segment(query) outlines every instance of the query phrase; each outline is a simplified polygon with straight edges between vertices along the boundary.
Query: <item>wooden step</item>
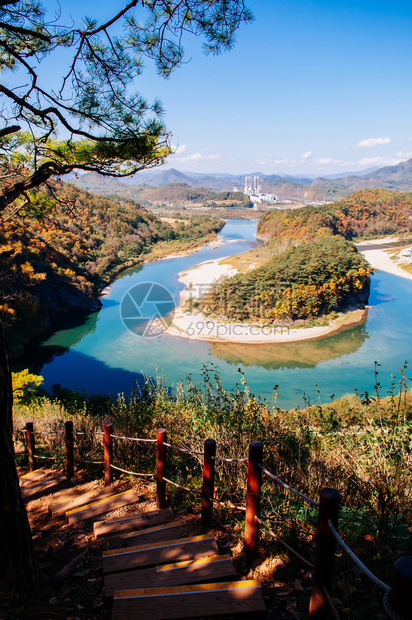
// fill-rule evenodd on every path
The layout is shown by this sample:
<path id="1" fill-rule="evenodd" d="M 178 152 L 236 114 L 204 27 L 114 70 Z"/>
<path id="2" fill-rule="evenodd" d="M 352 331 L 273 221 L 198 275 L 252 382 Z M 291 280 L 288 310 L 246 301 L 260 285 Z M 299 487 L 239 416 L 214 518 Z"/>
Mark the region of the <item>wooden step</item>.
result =
<path id="1" fill-rule="evenodd" d="M 191 534 L 194 535 L 194 524 L 195 523 L 181 520 L 158 527 L 148 528 L 123 534 L 119 537 L 127 544 L 140 545 L 175 539 L 187 537 Z"/>
<path id="2" fill-rule="evenodd" d="M 145 569 L 110 574 L 105 576 L 104 581 L 105 595 L 111 597 L 116 590 L 129 590 L 139 588 L 148 588 L 183 585 L 227 578 L 233 581 L 237 576 L 230 555 L 214 556 L 153 567 Z"/>
<path id="3" fill-rule="evenodd" d="M 118 571 L 126 571 L 131 569 L 147 567 L 172 561 L 180 561 L 196 559 L 201 557 L 219 554 L 217 545 L 212 535 L 203 535 L 189 538 L 174 540 L 139 546 L 107 551 L 103 552 L 103 572 L 106 573 Z"/>
<path id="4" fill-rule="evenodd" d="M 138 501 L 139 497 L 133 489 L 109 496 L 99 500 L 65 512 L 66 518 L 69 524 L 75 523 L 84 520 L 103 514 L 124 506 Z"/>
<path id="5" fill-rule="evenodd" d="M 39 493 L 42 493 L 68 480 L 63 474 L 58 473 L 31 484 L 22 488 L 21 493 L 23 499 L 27 500 L 31 498 Z"/>
<path id="6" fill-rule="evenodd" d="M 141 528 L 152 525 L 156 525 L 170 521 L 174 516 L 171 508 L 167 508 L 138 515 L 129 516 L 125 518 L 110 519 L 110 520 L 95 522 L 93 526 L 93 533 L 96 538 L 106 534 L 111 534 L 113 535 L 133 529 Z"/>
<path id="7" fill-rule="evenodd" d="M 252 613 L 257 614 L 265 610 L 260 583 L 254 580 L 241 581 L 171 587 L 172 588 L 158 588 L 116 591 L 113 600 L 112 620 L 126 620 L 139 617 L 154 620 L 166 620 L 180 618 L 191 618 L 223 614 Z"/>
<path id="8" fill-rule="evenodd" d="M 87 505 L 95 501 L 105 498 L 113 496 L 113 488 L 109 487 L 101 488 L 85 493 L 80 493 L 74 489 L 67 493 L 66 497 L 56 500 L 52 500 L 49 506 L 49 513 L 53 515 L 64 512 L 67 512 L 78 507 Z"/>
<path id="9" fill-rule="evenodd" d="M 38 469 L 19 476 L 19 481 L 20 487 L 24 488 L 31 485 L 36 482 L 40 481 L 53 474 L 53 470 L 48 470 L 44 468 L 40 468 Z"/>

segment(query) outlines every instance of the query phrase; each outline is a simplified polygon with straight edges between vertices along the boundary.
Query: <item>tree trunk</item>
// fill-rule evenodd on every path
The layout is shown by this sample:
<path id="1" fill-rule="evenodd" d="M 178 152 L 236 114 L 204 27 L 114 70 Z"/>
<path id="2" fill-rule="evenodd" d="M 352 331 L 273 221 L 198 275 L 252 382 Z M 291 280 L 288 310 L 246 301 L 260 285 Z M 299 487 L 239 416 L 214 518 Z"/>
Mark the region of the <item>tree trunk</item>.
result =
<path id="1" fill-rule="evenodd" d="M 15 463 L 12 436 L 13 425 L 12 420 L 12 392 L 11 377 L 3 328 L 0 320 L 0 592 L 13 590 L 17 592 L 29 592 L 39 588 L 41 581 L 41 575 L 33 547 L 30 528 L 24 503 L 21 497 Z"/>

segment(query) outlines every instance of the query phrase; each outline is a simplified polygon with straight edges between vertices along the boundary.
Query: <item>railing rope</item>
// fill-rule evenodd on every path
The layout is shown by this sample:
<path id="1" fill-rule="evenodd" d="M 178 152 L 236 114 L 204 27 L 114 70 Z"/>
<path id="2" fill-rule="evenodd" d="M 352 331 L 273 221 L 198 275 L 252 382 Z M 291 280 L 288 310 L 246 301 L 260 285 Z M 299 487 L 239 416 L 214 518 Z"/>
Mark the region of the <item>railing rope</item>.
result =
<path id="1" fill-rule="evenodd" d="M 133 441 L 138 442 L 146 442 L 155 443 L 156 441 L 156 439 L 146 438 L 136 438 L 125 436 L 120 436 L 112 434 L 111 437 L 117 439 Z"/>
<path id="2" fill-rule="evenodd" d="M 315 549 L 314 566 L 312 577 L 312 588 L 309 611 L 309 616 L 310 620 L 327 620 L 330 614 L 329 609 L 329 602 L 325 592 L 330 590 L 332 579 L 332 573 L 336 544 L 336 540 L 329 526 L 329 520 L 336 529 L 337 526 L 340 502 L 340 495 L 338 491 L 334 489 L 326 488 L 320 491 L 320 496 Z"/>
<path id="3" fill-rule="evenodd" d="M 343 540 L 339 535 L 330 519 L 328 523 L 332 533 L 339 544 L 346 552 L 351 558 L 354 562 L 369 579 L 379 587 L 385 591 L 391 590 L 389 586 L 377 577 L 367 568 L 350 548 Z"/>
<path id="4" fill-rule="evenodd" d="M 205 453 L 201 452 L 194 451 L 176 446 L 172 444 L 164 442 L 165 446 L 180 452 L 194 456 L 203 456 L 204 454 Z"/>
<path id="5" fill-rule="evenodd" d="M 141 477 L 152 477 L 155 475 L 152 473 L 140 473 L 134 472 L 127 470 L 121 468 L 112 464 L 110 465 L 111 469 L 130 475 Z"/>
<path id="6" fill-rule="evenodd" d="M 234 458 L 218 457 L 214 456 L 216 457 L 213 457 L 215 461 L 227 462 L 228 463 L 244 463 L 248 462 L 248 458 L 247 457 L 243 458 Z"/>
<path id="7" fill-rule="evenodd" d="M 271 536 L 278 542 L 283 546 L 293 555 L 302 562 L 305 566 L 311 570 L 313 569 L 313 565 L 308 561 L 304 558 L 284 541 L 263 521 L 259 518 L 257 518 L 258 523 L 265 529 L 266 529 Z"/>
<path id="8" fill-rule="evenodd" d="M 164 477 L 163 479 L 166 483 L 170 484 L 175 487 L 186 491 L 196 495 L 199 496 L 200 494 L 198 490 L 191 489 L 173 481 L 169 479 Z"/>
<path id="9" fill-rule="evenodd" d="M 295 489 L 291 487 L 269 471 L 261 464 L 259 464 L 260 469 L 274 481 L 281 486 L 286 490 L 296 495 L 313 506 L 315 507 L 319 507 L 319 503 L 316 501 L 311 499 Z"/>

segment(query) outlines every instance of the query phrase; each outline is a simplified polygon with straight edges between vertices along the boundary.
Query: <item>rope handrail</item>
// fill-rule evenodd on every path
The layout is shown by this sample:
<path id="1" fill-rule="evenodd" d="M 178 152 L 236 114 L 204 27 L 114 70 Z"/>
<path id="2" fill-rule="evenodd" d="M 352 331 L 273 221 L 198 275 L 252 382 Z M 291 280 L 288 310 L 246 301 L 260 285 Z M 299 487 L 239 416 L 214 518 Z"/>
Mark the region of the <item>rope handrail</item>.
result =
<path id="1" fill-rule="evenodd" d="M 230 458 L 213 456 L 212 459 L 216 461 L 230 462 L 234 462 L 238 463 L 247 462 L 248 460 L 248 458 L 247 457 L 243 458 Z"/>
<path id="2" fill-rule="evenodd" d="M 389 591 L 390 587 L 373 574 L 362 562 L 355 554 L 339 535 L 336 530 L 331 521 L 332 520 L 328 520 L 328 524 L 332 533 L 337 541 L 340 545 L 346 552 L 367 577 L 379 587 L 385 591 Z"/>
<path id="3" fill-rule="evenodd" d="M 247 512 L 246 511 L 246 507 L 242 506 L 236 505 L 229 501 L 223 502 L 214 498 L 211 498 L 210 502 L 217 504 L 221 506 L 227 507 L 241 511 Z"/>
<path id="4" fill-rule="evenodd" d="M 26 433 L 26 429 L 13 429 L 13 433 Z"/>
<path id="5" fill-rule="evenodd" d="M 296 557 L 310 569 L 313 570 L 313 565 L 309 561 L 304 558 L 284 541 L 263 521 L 259 517 L 255 517 L 256 521 L 269 532 L 269 534 L 273 537 L 291 553 Z"/>
<path id="6" fill-rule="evenodd" d="M 77 459 L 76 457 L 75 462 L 83 464 L 91 464 L 100 465 L 104 464 L 104 461 L 89 461 L 91 460 Z"/>
<path id="7" fill-rule="evenodd" d="M 214 498 L 211 498 L 210 502 L 223 506 L 228 507 L 242 511 L 246 511 L 246 507 L 236 505 L 231 502 L 227 501 L 228 502 L 222 502 Z M 170 480 L 163 476 L 163 480 L 168 483 L 176 487 L 187 491 L 193 494 L 200 495 L 199 491 L 186 487 L 175 482 Z"/>
<path id="8" fill-rule="evenodd" d="M 152 473 L 138 473 L 125 470 L 116 466 L 112 464 L 110 464 L 110 468 L 121 472 L 127 474 L 142 477 L 147 477 L 154 476 L 154 474 Z"/>
<path id="9" fill-rule="evenodd" d="M 124 436 L 120 436 L 112 434 L 109 435 L 111 436 L 109 437 L 118 439 L 127 440 L 141 442 L 156 442 L 156 439 L 146 438 L 136 438 Z"/>
<path id="10" fill-rule="evenodd" d="M 316 501 L 311 499 L 295 489 L 291 487 L 269 471 L 261 464 L 259 464 L 259 468 L 267 475 L 272 479 L 278 484 L 287 490 L 295 494 L 303 500 L 315 507 L 319 507 L 319 503 Z"/>
<path id="11" fill-rule="evenodd" d="M 36 435 L 55 435 L 62 434 L 63 432 L 63 430 L 57 431 L 36 431 L 38 430 L 34 431 Z"/>
<path id="12" fill-rule="evenodd" d="M 196 456 L 203 456 L 204 454 L 203 452 L 199 452 L 193 451 L 175 446 L 175 445 L 164 442 L 164 444 L 163 445 L 171 448 L 181 452 Z"/>
<path id="13" fill-rule="evenodd" d="M 384 594 L 383 601 L 383 606 L 385 611 L 389 617 L 393 620 L 406 620 L 403 616 L 399 615 L 393 608 L 392 606 L 390 594 L 390 590 L 389 590 Z"/>
<path id="14" fill-rule="evenodd" d="M 57 460 L 57 457 L 49 456 L 43 456 L 35 454 L 33 454 L 33 458 L 48 460 Z"/>
<path id="15" fill-rule="evenodd" d="M 95 431 L 85 432 L 77 431 L 73 431 L 73 434 L 76 435 L 104 435 L 104 432 L 102 431 Z"/>
<path id="16" fill-rule="evenodd" d="M 199 491 L 194 490 L 179 484 L 172 481 L 163 476 L 163 480 L 168 483 L 178 488 L 180 488 L 194 494 L 198 495 L 200 494 Z"/>

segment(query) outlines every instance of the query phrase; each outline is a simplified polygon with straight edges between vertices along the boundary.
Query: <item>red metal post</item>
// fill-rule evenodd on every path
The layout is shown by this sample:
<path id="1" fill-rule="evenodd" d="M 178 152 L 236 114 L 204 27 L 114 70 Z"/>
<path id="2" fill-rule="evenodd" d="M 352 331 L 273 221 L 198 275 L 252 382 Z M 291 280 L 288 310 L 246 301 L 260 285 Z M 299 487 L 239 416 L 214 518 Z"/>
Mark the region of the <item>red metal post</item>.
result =
<path id="1" fill-rule="evenodd" d="M 69 480 L 73 477 L 74 471 L 74 444 L 73 425 L 73 421 L 65 421 L 65 433 L 66 455 L 66 476 Z"/>
<path id="2" fill-rule="evenodd" d="M 28 453 L 29 467 L 29 471 L 33 471 L 36 467 L 35 452 L 35 443 L 33 423 L 29 421 L 26 425 L 26 440 Z"/>
<path id="3" fill-rule="evenodd" d="M 340 501 L 340 494 L 336 489 L 324 488 L 320 492 L 314 564 L 312 575 L 312 588 L 309 611 L 309 616 L 310 620 L 326 620 L 330 618 L 331 614 L 330 608 L 325 594 L 325 590 L 329 591 L 332 581 L 332 574 L 336 545 L 336 540 L 331 531 L 328 522 L 330 520 L 336 529 L 337 527 Z"/>
<path id="4" fill-rule="evenodd" d="M 214 474 L 215 462 L 214 458 L 216 454 L 216 441 L 213 439 L 207 439 L 204 443 L 204 458 L 203 471 L 202 494 L 202 507 L 201 511 L 202 527 L 207 528 L 211 525 L 212 521 L 213 509 L 214 481 Z"/>
<path id="5" fill-rule="evenodd" d="M 156 494 L 157 506 L 160 510 L 166 508 L 166 484 L 164 477 L 166 474 L 166 446 L 164 445 L 166 441 L 166 429 L 158 429 L 157 432 L 156 457 L 156 473 L 157 487 Z"/>
<path id="6" fill-rule="evenodd" d="M 113 455 L 113 440 L 111 436 L 113 433 L 113 423 L 108 423 L 104 425 L 104 478 L 105 486 L 111 485 L 112 479 L 112 471 L 111 466 Z"/>
<path id="7" fill-rule="evenodd" d="M 262 472 L 259 466 L 262 462 L 263 456 L 263 444 L 260 442 L 251 442 L 249 446 L 248 477 L 247 487 L 246 510 L 245 530 L 244 545 L 247 558 L 252 559 L 257 556 L 259 543 L 259 524 L 257 520 L 260 515 L 260 500 Z"/>
<path id="8" fill-rule="evenodd" d="M 393 578 L 392 587 L 389 594 L 389 599 L 392 609 L 401 617 L 407 619 L 412 618 L 412 556 L 406 556 L 398 559 L 395 564 Z"/>

